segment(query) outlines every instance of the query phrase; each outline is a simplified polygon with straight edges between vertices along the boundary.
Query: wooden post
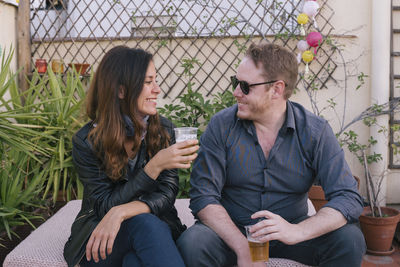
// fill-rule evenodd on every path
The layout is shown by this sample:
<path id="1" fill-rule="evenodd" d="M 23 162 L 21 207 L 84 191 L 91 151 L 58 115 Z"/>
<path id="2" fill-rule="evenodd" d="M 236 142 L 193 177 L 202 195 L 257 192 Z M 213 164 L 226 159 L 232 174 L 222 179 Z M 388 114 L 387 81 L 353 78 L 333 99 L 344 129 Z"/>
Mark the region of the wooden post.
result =
<path id="1" fill-rule="evenodd" d="M 31 70 L 31 47 L 30 24 L 30 0 L 20 0 L 17 15 L 18 19 L 17 26 L 17 51 L 18 51 L 17 55 L 18 69 L 21 69 L 18 76 L 18 81 L 19 87 L 21 91 L 26 91 L 28 88 L 28 83 L 26 79 L 27 75 Z"/>

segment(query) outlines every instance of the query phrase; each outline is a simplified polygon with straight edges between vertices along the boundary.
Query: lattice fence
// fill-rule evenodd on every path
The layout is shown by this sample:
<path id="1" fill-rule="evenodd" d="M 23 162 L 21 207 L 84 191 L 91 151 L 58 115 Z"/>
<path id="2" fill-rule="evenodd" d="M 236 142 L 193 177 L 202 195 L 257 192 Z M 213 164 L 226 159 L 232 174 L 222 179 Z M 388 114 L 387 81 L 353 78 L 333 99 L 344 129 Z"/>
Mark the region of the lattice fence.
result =
<path id="1" fill-rule="evenodd" d="M 32 64 L 38 58 L 43 58 L 50 62 L 55 59 L 62 60 L 68 70 L 67 63 L 91 63 L 91 69 L 95 69 L 103 54 L 112 47 L 121 44 L 145 49 L 155 54 L 155 62 L 160 78 L 160 86 L 163 90 L 162 98 L 169 101 L 173 100 L 184 91 L 189 80 L 193 83 L 196 91 L 201 90 L 209 96 L 230 89 L 229 77 L 234 74 L 238 63 L 249 44 L 263 39 L 283 45 L 297 53 L 296 46 L 297 42 L 301 37 L 296 18 L 300 12 L 304 1 L 294 0 L 279 1 L 273 0 L 233 0 L 229 1 L 215 0 L 158 0 L 140 1 L 94 0 L 90 1 L 76 0 L 31 0 Z M 330 79 L 337 66 L 331 58 L 334 51 L 324 42 L 318 50 L 318 54 L 311 67 L 311 80 L 304 81 L 301 86 L 323 88 Z M 318 1 L 322 7 L 316 18 L 321 33 L 326 36 L 330 34 L 333 28 L 329 21 L 333 15 L 333 10 L 326 1 Z M 185 64 L 192 64 L 191 76 L 184 75 Z M 311 22 L 308 27 L 313 27 Z"/>

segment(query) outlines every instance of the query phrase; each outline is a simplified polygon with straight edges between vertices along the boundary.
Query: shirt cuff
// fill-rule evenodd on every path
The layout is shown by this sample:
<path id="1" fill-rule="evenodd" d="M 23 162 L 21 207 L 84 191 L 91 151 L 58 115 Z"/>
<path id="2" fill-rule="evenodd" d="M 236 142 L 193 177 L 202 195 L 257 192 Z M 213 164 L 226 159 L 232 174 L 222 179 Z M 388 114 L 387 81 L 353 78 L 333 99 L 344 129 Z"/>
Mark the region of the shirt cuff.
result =
<path id="1" fill-rule="evenodd" d="M 359 217 L 363 211 L 363 207 L 361 203 L 354 199 L 350 199 L 346 197 L 342 196 L 341 196 L 330 200 L 328 203 L 323 206 L 324 207 L 329 207 L 334 209 L 342 213 L 342 214 L 348 222 L 349 223 L 353 223 L 357 222 Z"/>
<path id="2" fill-rule="evenodd" d="M 221 204 L 215 197 L 211 197 L 211 196 L 210 197 L 192 198 L 191 198 L 190 202 L 190 206 L 189 206 L 192 211 L 192 213 L 195 217 L 197 214 L 197 213 L 208 205 L 212 204 L 221 205 Z"/>

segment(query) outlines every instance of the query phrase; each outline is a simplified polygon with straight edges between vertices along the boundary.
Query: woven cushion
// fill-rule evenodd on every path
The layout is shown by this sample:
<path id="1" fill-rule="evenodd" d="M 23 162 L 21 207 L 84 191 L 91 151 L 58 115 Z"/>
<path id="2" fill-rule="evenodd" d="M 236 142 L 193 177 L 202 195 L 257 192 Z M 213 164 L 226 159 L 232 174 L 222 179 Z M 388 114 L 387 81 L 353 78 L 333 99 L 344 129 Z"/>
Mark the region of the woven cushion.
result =
<path id="1" fill-rule="evenodd" d="M 74 200 L 69 202 L 54 215 L 34 231 L 13 250 L 7 256 L 2 267 L 66 267 L 67 265 L 63 257 L 63 248 L 70 234 L 71 226 L 81 206 L 81 200 Z M 178 215 L 184 224 L 190 227 L 195 221 L 189 209 L 189 199 L 177 199 L 175 205 L 178 211 Z M 266 266 L 287 267 L 298 267 L 307 266 L 296 262 L 285 259 L 271 258 Z M 315 209 L 309 200 L 309 215 L 315 214 Z"/>
<path id="2" fill-rule="evenodd" d="M 66 267 L 67 265 L 63 256 L 63 248 L 70 234 L 71 226 L 81 206 L 81 200 L 75 200 L 69 202 L 55 214 L 33 232 L 15 248 L 8 254 L 3 264 L 4 267 Z"/>

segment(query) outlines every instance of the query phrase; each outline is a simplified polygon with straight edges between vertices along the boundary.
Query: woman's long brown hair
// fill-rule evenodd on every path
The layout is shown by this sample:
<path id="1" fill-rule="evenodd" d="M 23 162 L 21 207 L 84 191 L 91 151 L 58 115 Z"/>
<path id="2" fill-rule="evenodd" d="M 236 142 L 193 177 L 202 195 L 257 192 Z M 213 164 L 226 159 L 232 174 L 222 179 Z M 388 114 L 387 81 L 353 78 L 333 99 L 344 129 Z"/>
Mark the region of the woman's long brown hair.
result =
<path id="1" fill-rule="evenodd" d="M 89 89 L 86 108 L 88 116 L 96 126 L 92 128 L 89 134 L 89 138 L 97 155 L 103 162 L 104 167 L 107 174 L 112 180 L 119 180 L 124 174 L 125 167 L 128 161 L 128 155 L 125 150 L 124 144 L 127 137 L 123 115 L 124 114 L 128 115 L 133 122 L 134 132 L 133 138 L 134 142 L 132 150 L 135 154 L 138 152 L 141 142 L 142 135 L 145 130 L 139 117 L 138 119 L 137 100 L 143 88 L 147 68 L 152 58 L 151 54 L 141 49 L 135 49 L 122 46 L 117 46 L 108 51 L 100 62 Z M 158 114 L 149 116 L 147 132 L 145 140 L 147 145 L 147 154 L 151 157 L 155 155 L 159 150 L 168 146 L 170 138 L 167 132 L 160 124 L 160 120 Z M 119 99 L 119 93 L 122 89 L 125 95 L 123 99 Z"/>

